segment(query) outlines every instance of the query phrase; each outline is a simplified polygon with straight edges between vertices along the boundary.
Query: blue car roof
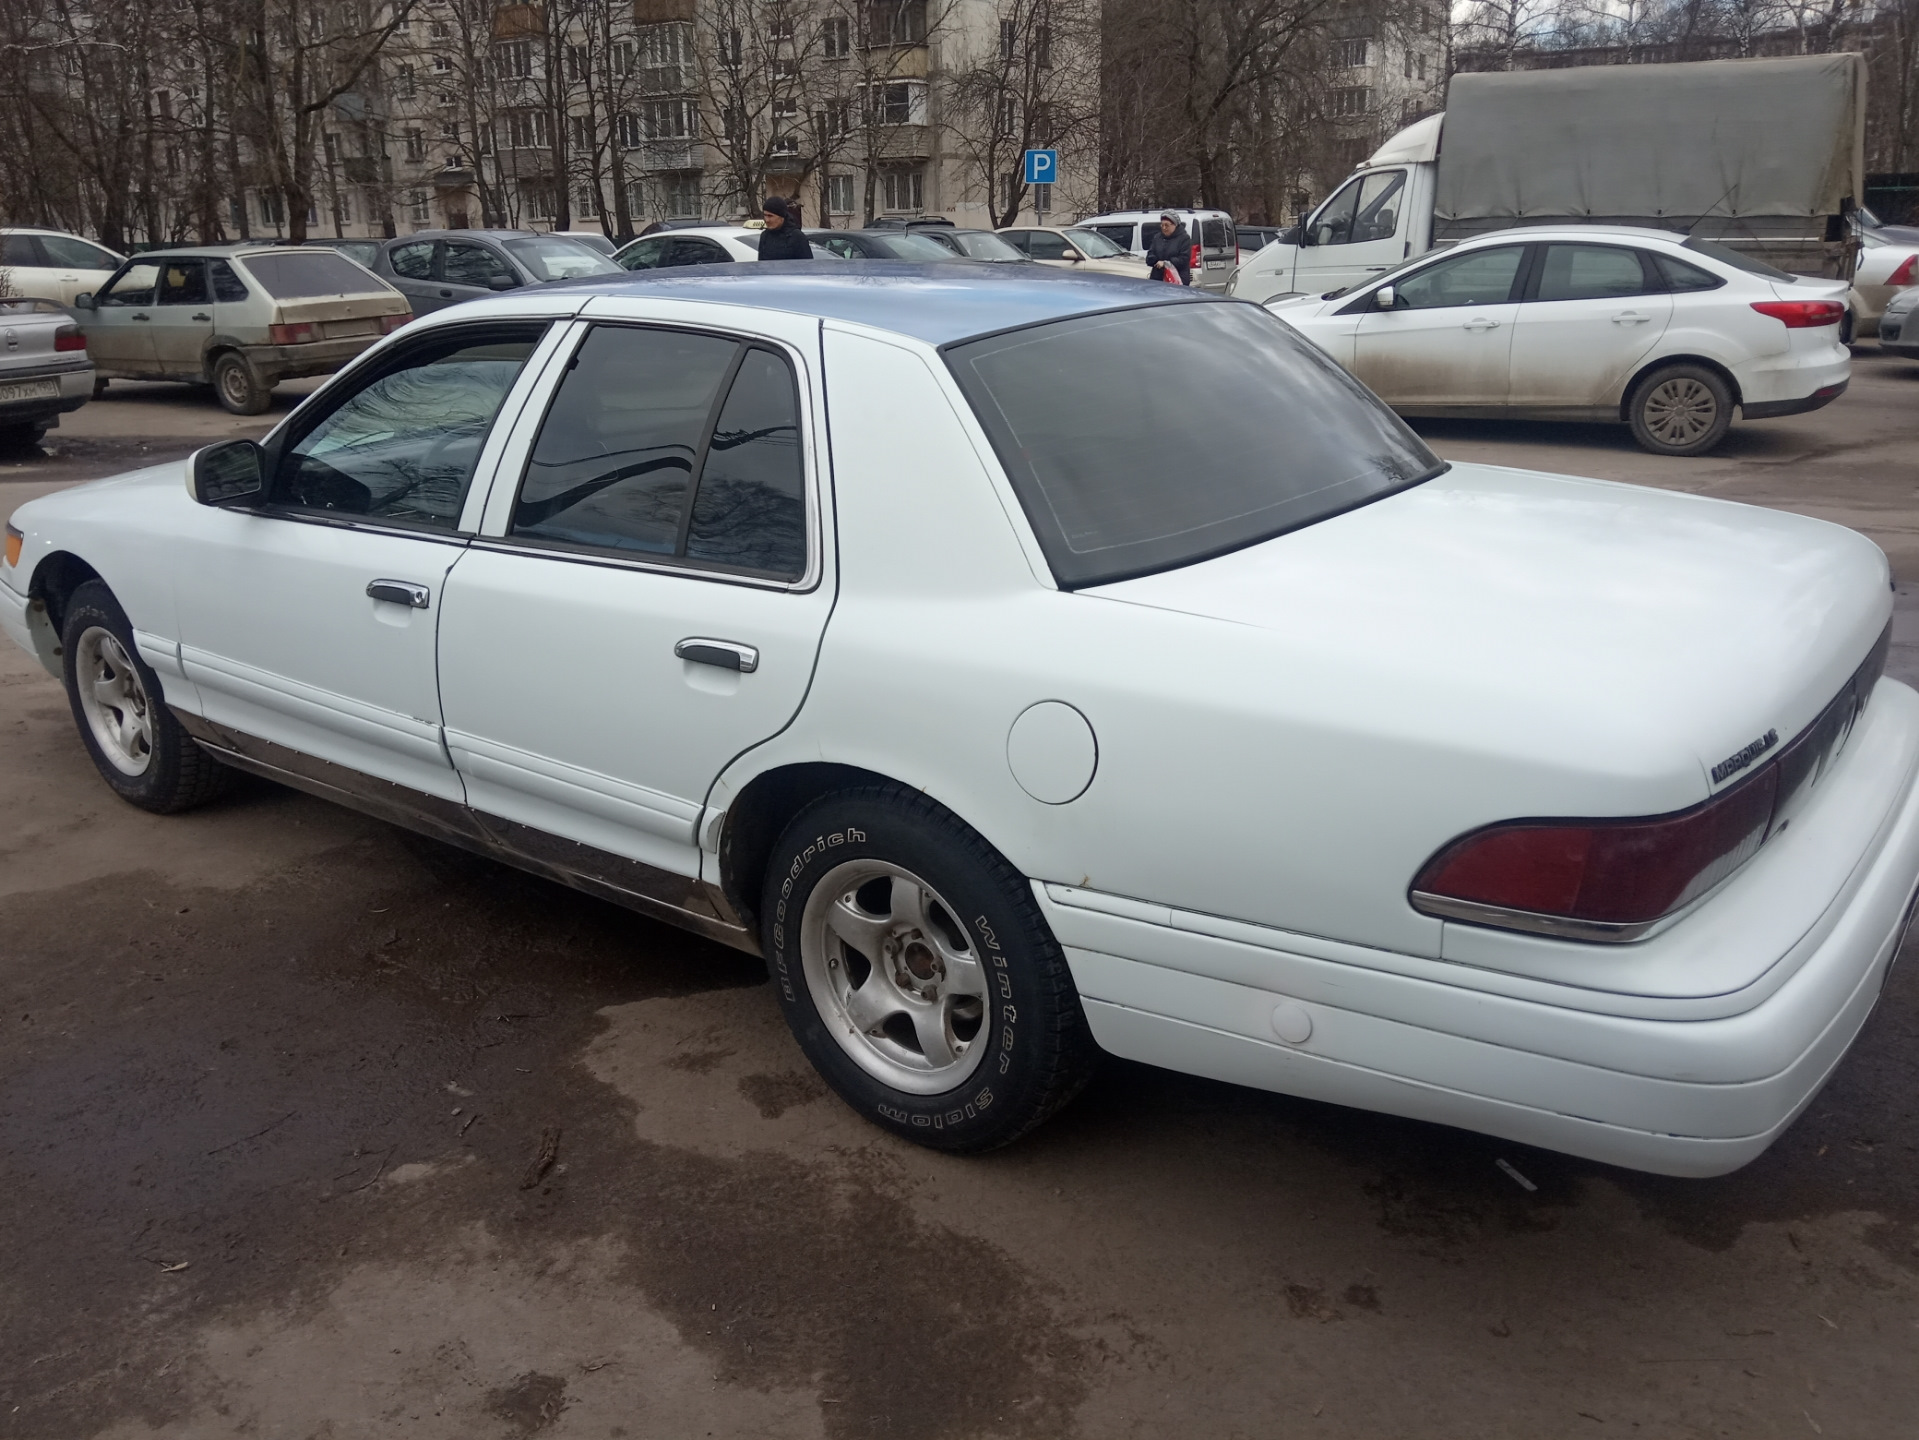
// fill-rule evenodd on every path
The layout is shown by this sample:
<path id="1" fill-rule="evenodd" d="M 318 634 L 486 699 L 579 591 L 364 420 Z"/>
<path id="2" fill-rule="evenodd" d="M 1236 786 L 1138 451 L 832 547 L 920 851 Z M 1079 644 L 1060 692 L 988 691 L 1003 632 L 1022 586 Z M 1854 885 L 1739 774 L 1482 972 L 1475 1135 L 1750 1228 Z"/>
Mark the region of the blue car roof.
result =
<path id="1" fill-rule="evenodd" d="M 1218 299 L 1194 289 L 1100 274 L 1076 274 L 1040 265 L 838 261 L 743 263 L 638 271 L 622 277 L 597 275 L 552 282 L 549 288 L 587 289 L 610 296 L 667 298 L 762 307 L 864 324 L 938 345 L 1057 319 L 1148 304 L 1209 302 Z"/>

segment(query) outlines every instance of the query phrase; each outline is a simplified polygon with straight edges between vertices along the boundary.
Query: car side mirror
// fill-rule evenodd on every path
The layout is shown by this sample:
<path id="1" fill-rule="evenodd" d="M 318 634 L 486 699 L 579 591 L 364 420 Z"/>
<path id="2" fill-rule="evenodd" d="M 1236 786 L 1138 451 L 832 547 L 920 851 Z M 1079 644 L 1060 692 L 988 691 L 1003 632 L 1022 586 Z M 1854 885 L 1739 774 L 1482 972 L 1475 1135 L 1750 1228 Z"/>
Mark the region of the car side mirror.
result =
<path id="1" fill-rule="evenodd" d="M 1394 286 L 1389 284 L 1382 286 L 1374 292 L 1373 301 L 1373 309 L 1388 311 L 1395 309 L 1396 304 L 1396 294 Z"/>
<path id="2" fill-rule="evenodd" d="M 74 309 L 90 311 L 96 309 L 95 298 L 91 291 L 76 295 L 73 303 Z"/>
<path id="3" fill-rule="evenodd" d="M 504 292 L 520 288 L 520 283 L 508 275 L 494 274 L 488 282 L 488 288 L 495 292 Z"/>
<path id="4" fill-rule="evenodd" d="M 249 439 L 237 439 L 214 444 L 195 452 L 188 461 L 188 487 L 197 503 L 216 507 L 258 497 L 264 491 L 265 452 L 257 442 Z"/>

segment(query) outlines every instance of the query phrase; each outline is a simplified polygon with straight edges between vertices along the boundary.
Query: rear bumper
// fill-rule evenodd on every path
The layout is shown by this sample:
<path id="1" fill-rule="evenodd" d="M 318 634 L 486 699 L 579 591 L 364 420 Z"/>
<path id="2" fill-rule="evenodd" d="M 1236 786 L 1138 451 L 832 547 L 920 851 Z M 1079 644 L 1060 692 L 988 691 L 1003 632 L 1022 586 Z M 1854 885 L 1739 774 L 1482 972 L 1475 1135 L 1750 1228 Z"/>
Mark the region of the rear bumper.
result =
<path id="1" fill-rule="evenodd" d="M 1824 387 L 1803 398 L 1788 400 L 1745 404 L 1742 408 L 1743 417 L 1748 420 L 1775 418 L 1814 411 L 1830 403 L 1847 390 L 1849 379 Z"/>
<path id="2" fill-rule="evenodd" d="M 54 395 L 21 400 L 0 401 L 0 425 L 30 423 L 76 410 L 91 398 L 96 371 L 90 362 L 79 365 L 48 366 L 22 372 L 0 371 L 0 386 L 52 379 L 59 387 Z"/>
<path id="3" fill-rule="evenodd" d="M 1456 983 L 1340 962 L 1278 933 L 1159 909 L 1169 923 L 1148 922 L 1149 907 L 1129 903 L 1090 912 L 1070 889 L 1034 887 L 1069 960 L 1094 1036 L 1105 1049 L 1124 1057 L 1241 1084 L 1452 1125 L 1636 1169 L 1693 1177 L 1727 1173 L 1760 1155 L 1816 1095 L 1865 1023 L 1904 935 L 1919 880 L 1919 694 L 1883 681 L 1855 740 L 1869 742 L 1858 756 L 1891 799 L 1869 843 L 1801 955 L 1801 934 L 1741 933 L 1739 943 L 1766 957 L 1799 957 L 1790 975 L 1728 1013 L 1690 1021 L 1579 1008 L 1586 993 L 1563 986 L 1564 1004 L 1489 992 L 1462 966 Z M 1303 1016 L 1309 1034 L 1291 1044 L 1280 1040 L 1278 1011 L 1296 1036 Z"/>
<path id="4" fill-rule="evenodd" d="M 1850 378 L 1851 352 L 1838 343 L 1833 326 L 1816 331 L 1817 339 L 1804 338 L 1816 333 L 1807 331 L 1788 332 L 1794 337 L 1788 350 L 1734 367 L 1734 375 L 1739 387 L 1742 415 L 1748 420 L 1795 413 L 1829 402 L 1831 394 L 1822 401 L 1814 398 L 1839 386 L 1842 390 Z"/>
<path id="5" fill-rule="evenodd" d="M 244 346 L 242 352 L 266 382 L 275 383 L 281 380 L 333 373 L 382 339 L 378 334 L 284 346 Z"/>

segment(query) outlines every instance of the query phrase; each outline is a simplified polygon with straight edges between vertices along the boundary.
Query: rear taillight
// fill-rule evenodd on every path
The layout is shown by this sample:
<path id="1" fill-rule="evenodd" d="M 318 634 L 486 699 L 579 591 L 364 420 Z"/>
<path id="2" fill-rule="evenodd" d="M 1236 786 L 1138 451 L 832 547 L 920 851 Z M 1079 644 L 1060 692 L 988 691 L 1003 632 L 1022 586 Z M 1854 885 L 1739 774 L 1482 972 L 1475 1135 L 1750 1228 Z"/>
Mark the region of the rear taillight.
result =
<path id="1" fill-rule="evenodd" d="M 276 345 L 289 345 L 309 343 L 315 339 L 315 326 L 311 323 L 293 323 L 269 325 L 269 342 Z"/>
<path id="2" fill-rule="evenodd" d="M 1915 284 L 1915 269 L 1919 266 L 1919 253 L 1910 255 L 1889 275 L 1887 283 L 1892 286 L 1901 287 Z"/>
<path id="3" fill-rule="evenodd" d="M 1202 245 L 1195 243 L 1191 248 L 1189 265 L 1191 269 L 1195 271 L 1202 269 Z"/>
<path id="4" fill-rule="evenodd" d="M 1840 323 L 1847 307 L 1840 301 L 1821 300 L 1817 301 L 1783 301 L 1753 302 L 1751 308 L 1758 312 L 1779 320 L 1790 329 L 1811 328 Z"/>
<path id="5" fill-rule="evenodd" d="M 1745 747 L 1715 769 L 1716 782 L 1766 759 L 1761 768 L 1700 805 L 1668 815 L 1627 819 L 1528 819 L 1491 825 L 1449 843 L 1422 868 L 1412 884 L 1412 907 L 1435 917 L 1576 939 L 1621 942 L 1637 939 L 1723 881 L 1753 856 L 1768 837 L 1790 820 L 1800 798 L 1818 779 L 1845 740 L 1883 670 L 1890 638 L 1889 626 L 1862 665 L 1824 712 L 1781 751 L 1775 730 Z"/>
<path id="6" fill-rule="evenodd" d="M 83 352 L 87 349 L 85 338 L 78 325 L 66 324 L 57 328 L 54 339 L 54 351 L 59 352 Z"/>
<path id="7" fill-rule="evenodd" d="M 380 317 L 379 326 L 380 333 L 384 335 L 391 334 L 410 322 L 413 317 L 410 311 L 397 314 L 393 314 Z"/>

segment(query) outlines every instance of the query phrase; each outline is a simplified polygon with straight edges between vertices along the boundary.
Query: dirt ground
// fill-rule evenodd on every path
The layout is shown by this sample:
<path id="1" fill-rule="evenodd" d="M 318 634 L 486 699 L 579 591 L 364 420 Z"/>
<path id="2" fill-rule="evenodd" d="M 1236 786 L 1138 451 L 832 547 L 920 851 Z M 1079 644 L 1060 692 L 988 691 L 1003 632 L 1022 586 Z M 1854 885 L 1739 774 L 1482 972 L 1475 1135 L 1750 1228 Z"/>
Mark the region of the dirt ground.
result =
<path id="1" fill-rule="evenodd" d="M 1854 1052 L 1800 1123 L 1758 1163 L 1714 1182 L 1652 1178 L 1451 1131 L 1110 1062 L 1073 1108 L 1008 1152 L 958 1161 L 894 1142 L 826 1095 L 787 1036 L 756 961 L 262 781 L 192 815 L 161 820 L 119 803 L 91 772 L 60 687 L 9 646 L 0 667 L 0 1437 L 51 1440 L 381 1437 L 1104 1437 L 1904 1436 L 1919 1413 L 1919 956 L 1907 953 Z M 1851 394 L 1817 415 L 1738 429 L 1721 458 L 1659 462 L 1603 428 L 1424 425 L 1444 454 L 1696 489 L 1842 519 L 1872 533 L 1919 582 L 1919 368 L 1862 356 Z M 179 387 L 117 386 L 29 456 L 0 459 L 0 515 L 41 490 L 271 423 L 234 423 Z M 1902 590 L 1896 672 L 1919 680 L 1919 598 Z"/>

